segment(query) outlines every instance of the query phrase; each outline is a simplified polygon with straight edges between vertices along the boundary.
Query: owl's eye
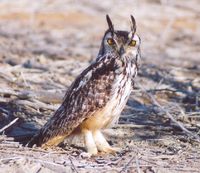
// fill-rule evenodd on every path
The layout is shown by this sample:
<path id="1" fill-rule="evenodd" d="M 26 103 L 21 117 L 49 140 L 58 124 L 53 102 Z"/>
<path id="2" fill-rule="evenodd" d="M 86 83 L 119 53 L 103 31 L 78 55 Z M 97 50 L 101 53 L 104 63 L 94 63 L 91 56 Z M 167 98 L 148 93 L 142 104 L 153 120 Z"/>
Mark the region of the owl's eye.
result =
<path id="1" fill-rule="evenodd" d="M 135 47 L 136 45 L 136 41 L 135 40 L 131 40 L 131 43 L 130 41 L 129 46 Z"/>
<path id="2" fill-rule="evenodd" d="M 107 43 L 110 45 L 114 45 L 115 43 L 113 39 L 112 38 L 108 38 L 110 39 L 107 39 Z"/>

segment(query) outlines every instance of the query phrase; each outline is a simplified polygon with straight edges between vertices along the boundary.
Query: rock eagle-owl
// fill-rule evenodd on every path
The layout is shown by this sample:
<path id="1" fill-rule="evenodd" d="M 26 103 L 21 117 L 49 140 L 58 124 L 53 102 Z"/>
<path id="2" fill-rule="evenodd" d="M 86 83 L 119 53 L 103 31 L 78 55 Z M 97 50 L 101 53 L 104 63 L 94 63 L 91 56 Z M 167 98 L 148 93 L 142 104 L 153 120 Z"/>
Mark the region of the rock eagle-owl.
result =
<path id="1" fill-rule="evenodd" d="M 45 148 L 56 146 L 61 143 L 64 139 L 76 132 L 83 134 L 85 146 L 88 153 L 94 155 L 98 153 L 98 151 L 103 152 L 110 153 L 115 151 L 115 148 L 110 146 L 102 134 L 101 129 L 108 127 L 118 120 L 120 114 L 125 106 L 131 92 L 134 79 L 137 74 L 138 68 L 138 60 L 140 57 L 140 39 L 136 32 L 136 23 L 134 18 L 131 14 L 131 27 L 130 31 L 115 30 L 108 14 L 106 17 L 108 25 L 108 28 L 103 37 L 98 55 L 95 61 L 90 65 L 76 78 L 67 91 L 61 105 L 49 120 L 29 142 L 28 146 L 36 145 Z"/>

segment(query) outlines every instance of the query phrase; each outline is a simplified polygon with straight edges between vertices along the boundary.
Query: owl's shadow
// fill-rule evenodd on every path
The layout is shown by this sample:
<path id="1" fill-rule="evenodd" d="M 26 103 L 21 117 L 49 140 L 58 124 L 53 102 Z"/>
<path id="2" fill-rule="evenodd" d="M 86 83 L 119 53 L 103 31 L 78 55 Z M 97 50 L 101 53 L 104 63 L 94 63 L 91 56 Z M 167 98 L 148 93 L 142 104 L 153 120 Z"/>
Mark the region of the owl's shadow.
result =
<path id="1" fill-rule="evenodd" d="M 25 144 L 35 135 L 42 125 L 38 125 L 42 123 L 38 123 L 43 120 L 41 119 L 46 119 L 47 121 L 47 117 L 44 116 L 44 117 L 39 114 L 35 113 L 31 111 L 27 111 L 25 108 L 25 105 L 17 105 L 13 102 L 12 101 L 10 102 L 0 102 L 0 129 L 6 128 L 0 134 L 1 135 L 5 135 L 14 139 L 14 141 L 21 142 L 19 143 Z"/>

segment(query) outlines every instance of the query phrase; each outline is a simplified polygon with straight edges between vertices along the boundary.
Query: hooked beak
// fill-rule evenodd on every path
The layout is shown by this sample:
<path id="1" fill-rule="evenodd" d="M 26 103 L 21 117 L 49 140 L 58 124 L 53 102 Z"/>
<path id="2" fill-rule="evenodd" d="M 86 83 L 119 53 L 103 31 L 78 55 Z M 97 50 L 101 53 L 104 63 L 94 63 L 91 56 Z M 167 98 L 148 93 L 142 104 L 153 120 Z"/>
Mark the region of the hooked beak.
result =
<path id="1" fill-rule="evenodd" d="M 125 53 L 125 50 L 123 46 L 121 46 L 119 50 L 119 54 L 122 55 Z"/>

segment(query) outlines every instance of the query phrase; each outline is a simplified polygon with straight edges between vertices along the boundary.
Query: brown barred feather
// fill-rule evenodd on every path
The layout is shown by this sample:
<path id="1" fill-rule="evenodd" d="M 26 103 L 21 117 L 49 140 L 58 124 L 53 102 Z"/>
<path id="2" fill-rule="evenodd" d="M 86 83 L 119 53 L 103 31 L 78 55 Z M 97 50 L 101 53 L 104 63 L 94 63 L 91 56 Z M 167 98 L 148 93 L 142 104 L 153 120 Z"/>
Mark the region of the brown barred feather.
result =
<path id="1" fill-rule="evenodd" d="M 49 140 L 57 136 L 63 136 L 65 137 L 71 134 L 74 129 L 82 122 L 96 111 L 105 106 L 109 99 L 109 95 L 111 94 L 112 84 L 115 78 L 115 72 L 118 68 L 116 62 L 116 58 L 109 55 L 110 56 L 104 56 L 101 61 L 92 64 L 77 77 L 68 90 L 65 96 L 62 104 L 52 117 L 44 126 L 39 132 L 39 133 L 34 136 L 29 143 L 28 146 L 33 146 L 35 143 L 37 146 L 41 146 Z"/>

